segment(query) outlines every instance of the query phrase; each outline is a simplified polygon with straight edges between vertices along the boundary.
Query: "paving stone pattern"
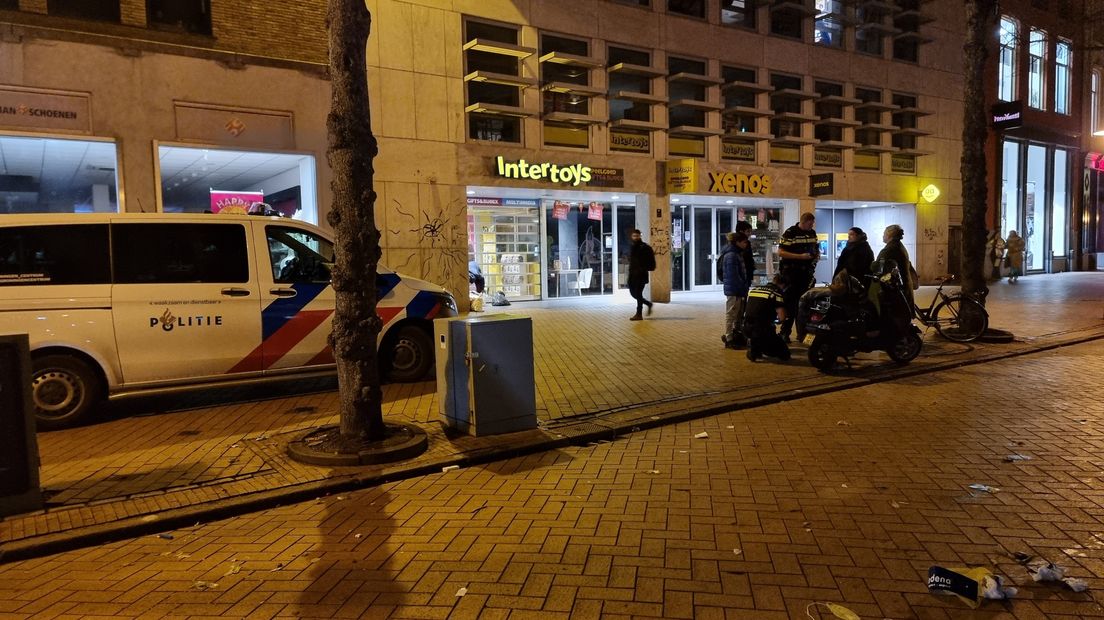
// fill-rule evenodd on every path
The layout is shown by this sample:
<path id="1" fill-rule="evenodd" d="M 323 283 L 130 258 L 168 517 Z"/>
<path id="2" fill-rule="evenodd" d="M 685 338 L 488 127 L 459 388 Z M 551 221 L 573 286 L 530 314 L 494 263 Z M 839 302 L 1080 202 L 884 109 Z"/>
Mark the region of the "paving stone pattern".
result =
<path id="1" fill-rule="evenodd" d="M 1096 341 L 1014 359 L 915 377 L 663 427 L 590 446 L 564 449 L 419 478 L 179 530 L 169 539 L 149 536 L 0 567 L 0 615 L 7 617 L 181 617 L 608 618 L 612 617 L 803 619 L 809 602 L 837 602 L 869 618 L 1080 618 L 1104 616 L 1096 597 L 1104 584 L 1104 404 L 1095 396 L 1104 378 L 1103 343 Z M 1021 589 L 1011 603 L 988 602 L 974 612 L 957 600 L 926 593 L 926 570 L 932 566 L 986 565 Z M 1008 554 L 1018 551 L 1049 558 L 1090 583 L 1081 595 L 1059 586 L 1036 584 Z M 972 482 L 997 487 L 992 494 L 969 490 Z M 1006 463 L 1012 453 L 1031 459 Z"/>
<path id="2" fill-rule="evenodd" d="M 283 457 L 281 445 L 301 431 L 335 421 L 336 398 L 332 379 L 289 388 L 268 388 L 171 397 L 111 405 L 106 421 L 81 428 L 39 435 L 42 485 L 49 493 L 50 510 L 0 521 L 0 543 L 264 491 L 289 487 L 338 475 L 332 470 L 298 465 Z M 743 395 L 798 390 L 851 379 L 817 373 L 804 359 L 800 349 L 791 364 L 749 363 L 741 353 L 722 349 L 719 339 L 723 318 L 723 297 L 718 293 L 676 294 L 674 304 L 659 304 L 649 321 L 629 322 L 632 300 L 604 298 L 509 306 L 502 311 L 533 317 L 539 417 L 550 430 L 573 416 L 631 409 L 640 417 L 663 410 L 676 411 L 691 397 L 718 403 Z M 1066 332 L 1101 329 L 1104 274 L 1080 273 L 1024 278 L 1018 285 L 996 284 L 990 305 L 994 324 L 1014 330 L 1024 347 L 1060 339 Z M 505 442 L 536 442 L 544 436 L 534 433 L 482 439 L 446 437 L 437 423 L 434 382 L 385 386 L 385 416 L 392 421 L 419 424 L 431 434 L 431 451 L 421 462 L 478 452 Z M 928 335 L 923 355 L 913 365 L 938 363 L 1008 347 L 956 345 Z M 876 368 L 889 365 L 883 354 L 865 355 L 858 365 Z M 917 296 L 921 304 L 932 292 L 926 288 Z"/>

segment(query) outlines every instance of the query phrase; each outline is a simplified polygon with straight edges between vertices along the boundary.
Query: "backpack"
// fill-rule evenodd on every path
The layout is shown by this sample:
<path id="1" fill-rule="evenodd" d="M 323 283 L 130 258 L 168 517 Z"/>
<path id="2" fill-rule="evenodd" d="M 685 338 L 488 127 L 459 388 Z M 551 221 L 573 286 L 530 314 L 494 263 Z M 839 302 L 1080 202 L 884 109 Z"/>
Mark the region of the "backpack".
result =
<path id="1" fill-rule="evenodd" d="M 653 271 L 657 268 L 656 267 L 655 255 L 653 249 L 648 245 L 644 243 L 644 254 L 643 258 L 644 266 L 648 272 Z"/>

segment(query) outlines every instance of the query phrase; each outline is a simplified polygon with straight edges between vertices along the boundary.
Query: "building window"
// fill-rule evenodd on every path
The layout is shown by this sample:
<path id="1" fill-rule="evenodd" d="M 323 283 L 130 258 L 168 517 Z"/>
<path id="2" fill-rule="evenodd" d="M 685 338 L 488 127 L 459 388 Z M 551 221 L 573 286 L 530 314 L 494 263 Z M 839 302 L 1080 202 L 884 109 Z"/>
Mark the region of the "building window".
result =
<path id="1" fill-rule="evenodd" d="M 651 122 L 651 110 L 656 101 L 651 95 L 652 80 L 658 72 L 636 71 L 638 67 L 651 69 L 651 56 L 649 52 L 609 46 L 607 56 L 607 66 L 614 67 L 621 65 L 630 69 L 622 71 L 610 71 L 609 76 L 609 118 L 611 122 L 623 120 L 630 121 Z"/>
<path id="2" fill-rule="evenodd" d="M 803 97 L 794 93 L 802 93 L 802 77 L 773 73 L 770 77 L 771 84 L 775 90 L 771 97 L 771 105 L 773 113 L 770 123 L 771 133 L 775 138 L 802 138 L 802 128 L 806 118 L 802 115 Z"/>
<path id="3" fill-rule="evenodd" d="M 1071 44 L 1067 41 L 1059 40 L 1056 46 L 1055 91 L 1055 112 L 1062 114 L 1070 114 L 1070 85 L 1072 58 Z"/>
<path id="4" fill-rule="evenodd" d="M 1047 36 L 1044 31 L 1032 28 L 1029 35 L 1028 100 L 1028 106 L 1038 109 L 1045 109 L 1045 76 L 1047 41 Z"/>
<path id="5" fill-rule="evenodd" d="M 843 3 L 838 0 L 816 0 L 816 15 L 814 27 L 814 43 L 834 47 L 842 47 L 843 24 L 844 14 Z"/>
<path id="6" fill-rule="evenodd" d="M 700 18 L 705 18 L 705 0 L 668 0 L 668 12 L 671 13 Z"/>
<path id="7" fill-rule="evenodd" d="M 914 63 L 919 62 L 919 50 L 922 43 L 931 42 L 920 35 L 920 25 L 934 20 L 921 12 L 922 0 L 898 0 L 897 5 L 901 11 L 893 17 L 894 28 L 897 32 L 893 40 L 892 49 L 894 59 Z"/>
<path id="8" fill-rule="evenodd" d="M 469 139 L 521 143 L 521 117 L 528 115 L 521 109 L 521 92 L 528 81 L 521 77 L 520 60 L 529 54 L 523 49 L 517 46 L 519 33 L 517 27 L 470 21 L 465 23 L 465 32 L 468 43 L 465 53 L 469 131 Z"/>
<path id="9" fill-rule="evenodd" d="M 917 97 L 913 95 L 894 93 L 892 97 L 892 103 L 899 108 L 893 114 L 893 126 L 897 128 L 892 137 L 892 147 L 906 151 L 917 149 L 917 134 L 908 132 L 911 130 L 918 130 Z"/>
<path id="10" fill-rule="evenodd" d="M 1051 251 L 1054 257 L 1065 256 L 1068 251 L 1067 240 L 1069 221 L 1069 156 L 1067 150 L 1058 148 L 1054 150 L 1052 185 L 1053 196 L 1052 205 L 1052 227 Z"/>
<path id="11" fill-rule="evenodd" d="M 856 50 L 860 52 L 879 56 L 883 55 L 884 38 L 887 28 L 885 24 L 886 10 L 877 4 L 868 4 L 856 8 L 856 27 L 855 31 L 856 41 Z"/>
<path id="12" fill-rule="evenodd" d="M 765 113 L 760 111 L 758 104 L 758 90 L 742 87 L 733 86 L 725 88 L 722 98 L 725 110 L 722 116 L 722 129 L 726 135 L 745 133 L 757 133 L 757 119 Z M 722 67 L 722 76 L 725 83 L 731 85 L 735 83 L 753 84 L 757 82 L 756 70 L 751 68 L 733 67 Z"/>
<path id="13" fill-rule="evenodd" d="M 544 142 L 548 145 L 577 147 L 586 148 L 589 144 L 589 130 L 588 125 L 590 97 L 597 93 L 589 86 L 591 67 L 597 63 L 591 63 L 589 57 L 589 44 L 584 41 L 546 34 L 540 36 L 540 56 L 549 62 L 541 62 L 541 73 L 543 94 L 542 101 L 544 119 Z"/>
<path id="14" fill-rule="evenodd" d="M 49 15 L 62 17 L 113 22 L 120 23 L 120 7 L 119 0 L 47 0 L 47 11 Z"/>
<path id="15" fill-rule="evenodd" d="M 650 0 L 614 0 L 617 2 L 627 4 L 648 7 L 646 6 L 650 6 Z"/>
<path id="16" fill-rule="evenodd" d="M 32 213 L 118 213 L 117 152 L 116 146 L 113 142 L 64 139 L 0 136 L 0 213 L 9 214 Z"/>
<path id="17" fill-rule="evenodd" d="M 0 286 L 110 284 L 111 278 L 108 224 L 100 224 L 81 224 L 39 225 L 0 228 Z"/>
<path id="18" fill-rule="evenodd" d="M 1099 69 L 1094 69 L 1091 74 L 1091 85 L 1090 112 L 1091 116 L 1090 121 L 1091 131 L 1094 133 L 1100 130 L 1100 122 L 1099 118 L 1100 110 L 1100 101 L 1101 73 Z"/>
<path id="19" fill-rule="evenodd" d="M 161 30 L 171 30 L 192 34 L 211 35 L 210 0 L 147 0 L 147 17 L 150 27 Z"/>
<path id="20" fill-rule="evenodd" d="M 19 10 L 19 0 L 0 0 L 0 9 L 7 10 Z"/>
<path id="21" fill-rule="evenodd" d="M 720 10 L 721 24 L 731 26 L 738 26 L 755 29 L 757 24 L 756 17 L 757 12 L 755 0 L 721 0 L 720 4 L 721 8 Z"/>
<path id="22" fill-rule="evenodd" d="M 1005 101 L 1014 101 L 1017 95 L 1016 85 L 1018 73 L 1017 69 L 1018 61 L 1018 26 L 1016 22 L 1007 16 L 1002 16 L 1000 23 L 999 36 L 1000 50 L 999 54 L 998 99 Z"/>
<path id="23" fill-rule="evenodd" d="M 772 7 L 770 28 L 771 34 L 797 39 L 803 39 L 803 19 L 805 14 L 802 9 L 788 7 L 790 6 L 781 5 L 777 7 Z"/>
<path id="24" fill-rule="evenodd" d="M 668 108 L 669 114 L 669 128 L 688 127 L 704 128 L 706 124 L 706 113 L 704 109 L 695 105 L 696 102 L 707 102 L 706 84 L 690 79 L 669 79 L 668 90 L 670 103 Z M 669 77 L 704 76 L 707 71 L 706 63 L 702 61 L 682 58 L 670 57 L 668 61 Z"/>

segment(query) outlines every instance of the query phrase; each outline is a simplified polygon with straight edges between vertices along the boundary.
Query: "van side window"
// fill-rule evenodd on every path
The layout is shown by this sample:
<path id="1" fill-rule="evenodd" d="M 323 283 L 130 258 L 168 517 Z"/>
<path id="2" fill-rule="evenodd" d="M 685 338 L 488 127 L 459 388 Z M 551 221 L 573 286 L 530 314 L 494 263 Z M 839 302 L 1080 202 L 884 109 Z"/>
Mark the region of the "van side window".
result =
<path id="1" fill-rule="evenodd" d="M 250 281 L 245 227 L 239 224 L 141 224 L 120 223 L 111 225 L 115 283 L 242 283 Z"/>
<path id="2" fill-rule="evenodd" d="M 331 276 L 331 269 L 334 259 L 334 249 L 330 242 L 307 231 L 298 228 L 275 226 L 266 226 L 266 234 L 268 242 L 274 282 L 290 284 L 303 282 L 318 283 L 329 283 Z"/>
<path id="3" fill-rule="evenodd" d="M 80 224 L 76 225 L 55 225 L 0 227 L 0 286 L 21 285 L 50 285 L 105 284 L 110 283 L 110 271 L 108 247 L 108 224 Z"/>

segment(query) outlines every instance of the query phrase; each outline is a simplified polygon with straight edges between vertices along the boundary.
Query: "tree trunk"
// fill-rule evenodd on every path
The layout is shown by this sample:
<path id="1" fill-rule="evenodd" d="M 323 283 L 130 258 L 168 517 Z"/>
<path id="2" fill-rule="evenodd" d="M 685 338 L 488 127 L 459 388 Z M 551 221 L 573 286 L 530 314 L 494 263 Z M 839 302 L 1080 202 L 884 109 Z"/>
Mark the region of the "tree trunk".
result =
<path id="1" fill-rule="evenodd" d="M 985 257 L 987 197 L 987 173 L 985 152 L 988 128 L 984 86 L 985 64 L 988 54 L 988 44 L 993 35 L 996 11 L 996 0 L 967 0 L 965 4 L 966 22 L 966 40 L 964 46 L 964 118 L 962 140 L 961 174 L 963 206 L 962 239 L 962 290 L 968 294 L 977 294 L 983 302 L 988 290 L 984 271 Z"/>
<path id="2" fill-rule="evenodd" d="M 374 220 L 373 160 L 378 151 L 377 142 L 371 130 L 366 63 L 366 47 L 371 25 L 371 16 L 363 0 L 330 0 L 327 17 L 332 98 L 327 123 L 329 141 L 327 159 L 333 174 L 333 203 L 327 218 L 335 233 L 335 264 L 331 276 L 336 295 L 335 313 L 330 341 L 336 362 L 339 391 L 341 437 L 352 441 L 382 439 L 384 432 L 376 341 L 382 325 L 376 313 L 377 295 L 376 283 L 380 235 Z"/>

